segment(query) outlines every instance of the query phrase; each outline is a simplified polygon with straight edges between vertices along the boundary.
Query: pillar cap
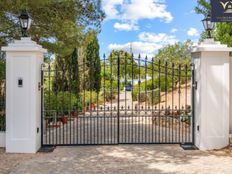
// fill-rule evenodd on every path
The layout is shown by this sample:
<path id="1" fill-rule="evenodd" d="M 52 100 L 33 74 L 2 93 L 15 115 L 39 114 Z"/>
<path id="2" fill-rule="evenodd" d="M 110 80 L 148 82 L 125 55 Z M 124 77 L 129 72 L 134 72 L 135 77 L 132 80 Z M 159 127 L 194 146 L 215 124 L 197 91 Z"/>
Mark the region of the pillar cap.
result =
<path id="1" fill-rule="evenodd" d="M 232 48 L 227 46 L 227 45 L 219 43 L 221 42 L 216 41 L 213 39 L 204 39 L 206 40 L 202 40 L 204 41 L 200 43 L 196 46 L 194 48 L 193 46 L 192 53 L 199 52 L 210 52 L 208 51 L 213 52 L 232 52 Z"/>
<path id="2" fill-rule="evenodd" d="M 42 47 L 42 46 L 37 44 L 36 42 L 32 41 L 30 37 L 22 37 L 21 40 L 14 40 L 14 42 L 13 43 L 9 43 L 8 46 L 2 47 L 2 51 L 11 52 L 34 52 L 47 53 L 47 50 L 43 48 Z"/>

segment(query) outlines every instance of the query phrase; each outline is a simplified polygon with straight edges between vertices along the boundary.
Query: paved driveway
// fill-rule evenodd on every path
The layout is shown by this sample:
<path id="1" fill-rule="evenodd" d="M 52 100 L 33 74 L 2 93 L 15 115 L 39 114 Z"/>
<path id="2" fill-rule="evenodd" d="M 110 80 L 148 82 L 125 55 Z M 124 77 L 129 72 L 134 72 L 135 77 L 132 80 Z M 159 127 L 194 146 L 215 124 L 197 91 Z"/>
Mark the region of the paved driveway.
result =
<path id="1" fill-rule="evenodd" d="M 232 170 L 232 155 L 227 152 L 221 151 L 206 152 L 196 151 L 184 151 L 177 145 L 120 145 L 118 146 L 90 146 L 68 147 L 58 147 L 53 153 L 30 155 L 6 154 L 0 151 L 0 173 L 3 174 L 7 173 L 16 174 L 73 174 L 90 174 L 94 173 L 99 174 L 115 174 L 113 173 L 122 174 L 180 174 L 184 173 L 189 174 L 231 174 Z"/>

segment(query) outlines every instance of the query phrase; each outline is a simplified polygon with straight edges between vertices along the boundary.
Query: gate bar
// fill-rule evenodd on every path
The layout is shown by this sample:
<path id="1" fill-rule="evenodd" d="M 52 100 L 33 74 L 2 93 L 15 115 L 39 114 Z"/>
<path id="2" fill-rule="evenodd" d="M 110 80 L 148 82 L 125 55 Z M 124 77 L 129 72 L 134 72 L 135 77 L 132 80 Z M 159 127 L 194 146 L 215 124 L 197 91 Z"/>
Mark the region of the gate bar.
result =
<path id="1" fill-rule="evenodd" d="M 117 143 L 121 142 L 120 141 L 120 55 L 118 55 L 117 59 L 118 57 L 118 78 L 117 76 L 118 80 L 118 105 L 117 112 L 118 110 L 117 117 L 118 117 L 117 120 L 118 134 L 117 135 L 118 137 L 117 138 L 118 142 Z"/>

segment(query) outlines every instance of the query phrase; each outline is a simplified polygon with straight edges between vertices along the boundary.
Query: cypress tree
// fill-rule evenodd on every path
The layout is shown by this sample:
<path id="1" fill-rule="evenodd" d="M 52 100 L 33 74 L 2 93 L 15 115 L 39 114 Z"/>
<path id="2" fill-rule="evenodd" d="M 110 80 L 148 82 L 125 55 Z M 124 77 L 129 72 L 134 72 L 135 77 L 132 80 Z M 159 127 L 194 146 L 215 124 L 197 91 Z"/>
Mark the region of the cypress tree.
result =
<path id="1" fill-rule="evenodd" d="M 78 96 L 76 97 L 79 97 L 80 89 L 80 83 L 79 68 L 78 58 L 77 49 L 75 48 L 72 54 L 71 59 L 71 82 L 70 82 L 72 86 L 72 92 Z"/>
<path id="2" fill-rule="evenodd" d="M 86 55 L 86 64 L 88 68 L 88 90 L 93 90 L 97 92 L 98 93 L 100 92 L 101 84 L 101 66 L 99 52 L 99 45 L 97 37 L 95 33 L 94 34 L 92 39 L 87 46 Z"/>

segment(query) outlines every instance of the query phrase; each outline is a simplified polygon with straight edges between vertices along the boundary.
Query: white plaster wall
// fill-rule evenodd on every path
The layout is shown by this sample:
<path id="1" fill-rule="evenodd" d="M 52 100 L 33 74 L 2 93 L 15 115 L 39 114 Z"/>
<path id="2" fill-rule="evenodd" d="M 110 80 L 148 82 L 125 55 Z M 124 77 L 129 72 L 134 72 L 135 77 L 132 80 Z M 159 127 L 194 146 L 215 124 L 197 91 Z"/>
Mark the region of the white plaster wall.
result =
<path id="1" fill-rule="evenodd" d="M 6 143 L 6 137 L 5 132 L 0 131 L 0 147 L 5 147 Z"/>

